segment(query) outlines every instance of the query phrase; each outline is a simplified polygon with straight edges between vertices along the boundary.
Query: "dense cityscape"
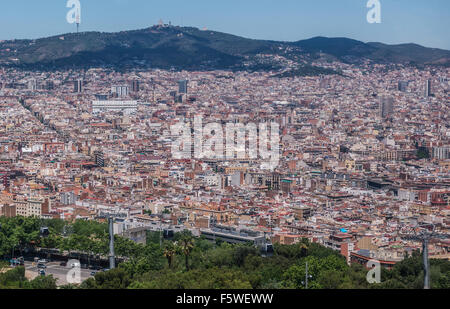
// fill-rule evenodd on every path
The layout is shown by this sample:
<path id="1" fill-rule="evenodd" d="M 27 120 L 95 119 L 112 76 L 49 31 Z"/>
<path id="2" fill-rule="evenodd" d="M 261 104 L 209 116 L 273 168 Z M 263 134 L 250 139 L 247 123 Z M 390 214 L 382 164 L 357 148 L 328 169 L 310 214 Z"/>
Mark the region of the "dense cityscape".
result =
<path id="1" fill-rule="evenodd" d="M 344 72 L 342 76 L 275 78 L 270 73 L 190 72 L 157 71 L 120 73 L 102 69 L 91 69 L 86 71 L 36 72 L 2 69 L 1 80 L 1 215 L 7 217 L 24 216 L 67 220 L 98 220 L 114 215 L 114 232 L 142 243 L 144 230 L 189 230 L 197 236 L 224 238 L 233 243 L 295 244 L 305 239 L 339 251 L 351 264 L 376 259 L 389 268 L 404 259 L 404 255 L 422 247 L 420 240 L 409 240 L 418 222 L 432 224 L 438 233 L 448 234 L 450 210 L 450 149 L 448 68 L 417 69 L 400 66 L 389 68 L 383 65 L 370 65 L 360 68 L 333 62 L 328 67 Z M 194 115 L 202 114 L 205 122 L 277 122 L 280 127 L 280 163 L 274 170 L 261 169 L 260 160 L 244 159 L 172 159 L 171 145 L 176 137 L 172 135 L 170 126 L 179 121 L 193 122 Z M 430 241 L 429 254 L 431 258 L 448 259 L 449 238 Z"/>
<path id="2" fill-rule="evenodd" d="M 450 283 L 450 70 L 446 51 L 412 47 L 409 54 L 402 49 L 342 39 L 317 38 L 297 43 L 250 42 L 216 32 L 160 23 L 147 29 L 116 34 L 78 33 L 81 19 L 76 15 L 77 33 L 30 41 L 0 41 L 0 289 L 424 289 L 449 289 Z M 80 50 L 95 40 L 126 40 L 137 40 L 134 47 L 125 42 L 119 58 L 106 47 L 101 55 L 88 50 L 57 61 L 52 58 L 73 42 Z M 157 46 L 170 41 L 164 50 L 142 48 L 143 37 Z M 433 63 L 415 61 L 419 50 L 434 56 Z M 198 59 L 178 63 L 181 51 L 198 55 Z M 206 299 L 187 299 L 185 294 L 180 303 L 210 302 Z M 134 48 L 149 54 L 142 59 L 128 51 Z M 214 53 L 197 44 L 214 42 Z M 359 50 L 372 52 L 370 57 L 359 56 Z M 248 44 L 256 44 L 251 52 L 245 49 Z M 171 54 L 177 43 L 184 47 Z M 59 45 L 54 54 L 46 49 Z M 410 61 L 391 61 L 401 56 Z M 87 66 L 78 65 L 86 57 Z"/>

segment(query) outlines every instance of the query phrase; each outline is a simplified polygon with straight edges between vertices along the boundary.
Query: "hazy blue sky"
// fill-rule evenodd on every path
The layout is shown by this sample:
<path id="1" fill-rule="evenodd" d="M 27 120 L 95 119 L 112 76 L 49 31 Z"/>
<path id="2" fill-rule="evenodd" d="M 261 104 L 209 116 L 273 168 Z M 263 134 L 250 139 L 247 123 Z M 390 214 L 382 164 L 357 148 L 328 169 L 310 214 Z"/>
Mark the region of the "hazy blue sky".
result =
<path id="1" fill-rule="evenodd" d="M 82 7 L 82 31 L 105 31 L 109 32 L 144 28 L 157 23 L 160 18 L 175 25 L 192 26 L 225 32 L 252 38 L 292 41 L 318 36 L 338 37 L 348 37 L 364 41 L 377 41 L 387 43 L 408 43 L 412 42 L 431 47 L 450 49 L 450 0 L 380 0 L 382 7 L 382 24 L 368 24 L 366 20 L 367 11 L 367 0 L 158 0 L 80 0 Z M 0 39 L 27 38 L 36 38 L 75 31 L 75 25 L 71 25 L 66 22 L 67 0 L 0 0 Z"/>

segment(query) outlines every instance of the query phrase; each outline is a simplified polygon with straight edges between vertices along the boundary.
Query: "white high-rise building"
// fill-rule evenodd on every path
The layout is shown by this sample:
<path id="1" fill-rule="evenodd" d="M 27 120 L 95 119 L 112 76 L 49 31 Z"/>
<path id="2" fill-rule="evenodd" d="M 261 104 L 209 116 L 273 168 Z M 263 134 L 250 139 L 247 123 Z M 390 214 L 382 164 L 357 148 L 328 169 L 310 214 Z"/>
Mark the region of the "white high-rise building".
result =
<path id="1" fill-rule="evenodd" d="M 129 86 L 127 85 L 114 85 L 116 86 L 112 86 L 111 90 L 113 94 L 117 94 L 117 97 L 121 98 L 130 96 L 129 95 Z"/>
<path id="2" fill-rule="evenodd" d="M 440 160 L 443 160 L 450 159 L 450 146 L 447 146 L 443 147 L 434 147 L 433 150 L 433 158 Z"/>

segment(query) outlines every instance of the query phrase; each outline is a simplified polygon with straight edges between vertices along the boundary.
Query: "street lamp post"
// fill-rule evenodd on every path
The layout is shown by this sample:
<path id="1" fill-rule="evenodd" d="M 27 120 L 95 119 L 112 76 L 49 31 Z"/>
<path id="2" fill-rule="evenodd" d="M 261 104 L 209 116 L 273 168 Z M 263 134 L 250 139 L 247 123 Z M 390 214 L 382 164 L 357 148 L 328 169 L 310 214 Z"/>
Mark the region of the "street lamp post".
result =
<path id="1" fill-rule="evenodd" d="M 161 218 L 159 228 L 160 232 L 159 235 L 160 249 L 162 246 L 162 216 Z"/>
<path id="2" fill-rule="evenodd" d="M 305 288 L 308 289 L 308 262 L 306 262 L 305 267 Z"/>
<path id="3" fill-rule="evenodd" d="M 430 289 L 430 266 L 428 256 L 428 245 L 429 239 L 425 238 L 424 240 L 423 238 L 423 253 L 424 273 L 424 289 Z"/>
<path id="4" fill-rule="evenodd" d="M 311 275 L 309 275 L 308 270 L 308 262 L 306 262 L 305 267 L 305 281 L 302 281 L 302 285 L 304 285 L 306 290 L 307 288 L 308 290 L 308 283 L 309 279 L 311 279 L 314 277 Z"/>
<path id="5" fill-rule="evenodd" d="M 428 223 L 424 223 L 418 225 L 416 228 L 420 229 L 418 232 L 415 228 L 412 233 L 408 233 L 405 235 L 401 235 L 401 237 L 407 240 L 419 241 L 422 242 L 422 247 L 424 278 L 424 289 L 431 289 L 430 282 L 430 265 L 428 253 L 428 245 L 431 239 L 449 239 L 450 235 L 444 234 L 440 234 L 435 232 L 435 225 Z"/>
<path id="6" fill-rule="evenodd" d="M 110 242 L 109 246 L 110 252 L 109 259 L 110 269 L 114 269 L 115 267 L 115 261 L 114 242 L 114 237 L 113 222 L 113 218 L 111 215 L 108 219 L 109 223 L 109 230 Z"/>

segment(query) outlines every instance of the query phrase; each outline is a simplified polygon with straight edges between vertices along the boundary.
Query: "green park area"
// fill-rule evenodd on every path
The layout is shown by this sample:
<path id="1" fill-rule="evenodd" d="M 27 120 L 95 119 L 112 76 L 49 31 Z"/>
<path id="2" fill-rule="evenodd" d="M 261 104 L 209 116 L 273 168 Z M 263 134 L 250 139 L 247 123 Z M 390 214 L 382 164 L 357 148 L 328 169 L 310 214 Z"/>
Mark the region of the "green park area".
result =
<path id="1" fill-rule="evenodd" d="M 337 252 L 306 240 L 293 245 L 275 245 L 273 255 L 263 256 L 258 248 L 251 245 L 232 245 L 217 239 L 215 243 L 202 238 L 193 237 L 190 232 L 177 233 L 172 240 L 161 240 L 159 232 L 149 232 L 146 244 L 139 244 L 117 235 L 115 237 L 115 252 L 119 261 L 116 269 L 97 272 L 94 276 L 77 285 L 58 286 L 56 279 L 51 276 L 39 276 L 32 280 L 26 279 L 24 266 L 9 267 L 11 258 L 48 250 L 60 252 L 61 256 L 75 259 L 82 256 L 92 263 L 100 261 L 107 261 L 109 247 L 108 224 L 81 220 L 71 223 L 60 220 L 45 220 L 19 217 L 11 218 L 0 217 L 0 289 L 183 289 L 305 289 L 306 264 L 308 264 L 308 289 L 423 289 L 423 266 L 420 252 L 415 252 L 390 270 L 382 269 L 380 284 L 369 284 L 366 279 L 368 270 L 359 264 L 348 265 L 344 257 Z M 431 259 L 431 289 L 450 289 L 450 261 Z M 45 237 L 41 232 L 42 225 L 49 229 Z"/>

